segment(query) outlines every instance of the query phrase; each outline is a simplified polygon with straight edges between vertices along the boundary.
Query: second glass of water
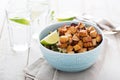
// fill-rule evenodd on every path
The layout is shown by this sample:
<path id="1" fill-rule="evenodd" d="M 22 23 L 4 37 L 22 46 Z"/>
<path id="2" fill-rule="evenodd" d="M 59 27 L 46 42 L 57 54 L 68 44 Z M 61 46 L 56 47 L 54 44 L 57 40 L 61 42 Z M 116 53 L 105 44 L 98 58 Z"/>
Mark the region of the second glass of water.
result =
<path id="1" fill-rule="evenodd" d="M 30 18 L 30 16 L 29 11 L 23 11 L 19 10 L 21 11 L 6 11 L 7 16 L 8 20 L 8 27 L 10 40 L 10 44 L 11 48 L 15 51 L 24 51 L 28 49 L 30 47 L 31 33 Z"/>

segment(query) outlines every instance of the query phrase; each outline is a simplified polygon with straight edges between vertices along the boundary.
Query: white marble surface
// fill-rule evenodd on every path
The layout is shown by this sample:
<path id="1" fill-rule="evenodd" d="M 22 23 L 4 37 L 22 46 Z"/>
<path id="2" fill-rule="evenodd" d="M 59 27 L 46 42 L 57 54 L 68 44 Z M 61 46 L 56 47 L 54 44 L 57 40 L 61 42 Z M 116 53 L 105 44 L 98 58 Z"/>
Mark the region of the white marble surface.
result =
<path id="1" fill-rule="evenodd" d="M 65 12 L 70 12 L 78 15 L 79 14 L 86 13 L 91 15 L 95 17 L 102 18 L 106 18 L 113 22 L 116 25 L 120 24 L 120 9 L 119 11 L 120 4 L 119 6 L 120 1 L 118 0 L 60 0 L 58 1 L 59 3 L 57 8 L 59 11 L 57 12 L 61 13 L 67 11 Z M 27 60 L 27 51 L 23 52 L 15 53 L 10 49 L 8 32 L 7 25 L 6 23 L 4 26 L 3 32 L 0 34 L 2 35 L 0 39 L 0 80 L 25 80 L 23 70 L 26 66 Z M 99 66 L 101 66 L 101 64 L 97 64 L 98 68 L 92 71 L 93 75 L 90 76 L 94 78 L 98 77 L 97 78 L 97 80 L 120 80 L 120 42 L 120 34 L 116 35 L 106 35 L 106 36 L 108 39 L 108 44 L 106 48 L 106 52 L 104 52 L 105 56 L 104 62 L 102 65 L 101 69 L 99 69 Z M 29 64 L 33 63 L 36 60 L 40 57 L 40 53 L 39 46 L 38 42 L 36 40 L 32 40 L 31 45 L 29 61 Z M 0 12 L 4 13 L 3 12 L 2 10 L 4 10 L 8 3 L 8 0 L 0 0 Z M 83 78 L 87 75 L 83 74 L 80 78 L 80 80 L 88 80 L 85 78 Z M 99 74 L 97 73 L 95 72 L 99 72 Z M 9 0 L 11 1 L 13 0 Z M 55 7 L 55 4 L 54 5 Z M 99 75 L 96 75 L 97 74 Z"/>

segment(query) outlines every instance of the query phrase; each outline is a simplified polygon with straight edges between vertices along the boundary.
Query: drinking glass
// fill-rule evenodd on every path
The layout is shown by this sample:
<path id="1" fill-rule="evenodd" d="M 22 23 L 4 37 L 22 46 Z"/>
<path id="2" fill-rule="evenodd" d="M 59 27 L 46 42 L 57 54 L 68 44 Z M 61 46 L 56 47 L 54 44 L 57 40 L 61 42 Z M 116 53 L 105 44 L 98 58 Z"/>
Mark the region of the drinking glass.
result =
<path id="1" fill-rule="evenodd" d="M 12 50 L 17 51 L 25 51 L 30 47 L 31 33 L 31 25 L 30 21 L 31 23 L 30 15 L 29 11 L 20 10 L 12 11 L 7 10 L 6 12 L 8 25 L 8 28 L 10 40 L 10 45 L 12 49 Z"/>
<path id="2" fill-rule="evenodd" d="M 49 0 L 28 0 L 28 10 L 30 10 L 32 23 L 32 35 L 33 33 L 32 37 L 35 39 L 39 38 L 38 37 L 39 32 L 42 30 L 47 23 L 47 18 L 49 11 L 50 7 L 49 4 Z"/>
<path id="3" fill-rule="evenodd" d="M 5 19 L 6 15 L 5 17 L 5 11 L 4 10 L 0 10 L 0 40 L 1 38 L 4 27 Z"/>

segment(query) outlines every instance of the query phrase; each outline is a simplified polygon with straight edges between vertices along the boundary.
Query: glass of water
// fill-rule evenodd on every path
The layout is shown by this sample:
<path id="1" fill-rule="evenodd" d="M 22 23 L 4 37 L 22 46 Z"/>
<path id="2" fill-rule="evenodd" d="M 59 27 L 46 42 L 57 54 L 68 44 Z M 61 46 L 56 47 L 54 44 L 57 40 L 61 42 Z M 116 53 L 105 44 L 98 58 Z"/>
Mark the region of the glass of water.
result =
<path id="1" fill-rule="evenodd" d="M 28 0 L 28 11 L 29 9 L 31 14 L 32 26 L 33 26 L 32 29 L 32 35 L 33 33 L 32 38 L 37 39 L 38 37 L 39 32 L 42 30 L 47 23 L 47 17 L 49 12 L 50 6 L 49 7 L 50 1 L 48 0 Z"/>
<path id="2" fill-rule="evenodd" d="M 1 39 L 4 26 L 5 22 L 5 16 L 6 18 L 5 14 L 5 11 L 4 10 L 0 10 L 0 39 Z"/>
<path id="3" fill-rule="evenodd" d="M 6 11 L 7 18 L 8 24 L 8 28 L 10 40 L 10 45 L 12 49 L 12 50 L 17 51 L 23 51 L 27 50 L 30 46 L 31 34 L 31 25 L 30 21 L 31 22 L 30 18 L 30 14 L 29 11 L 24 10 L 26 11 L 21 10 L 18 10 L 14 11 Z"/>

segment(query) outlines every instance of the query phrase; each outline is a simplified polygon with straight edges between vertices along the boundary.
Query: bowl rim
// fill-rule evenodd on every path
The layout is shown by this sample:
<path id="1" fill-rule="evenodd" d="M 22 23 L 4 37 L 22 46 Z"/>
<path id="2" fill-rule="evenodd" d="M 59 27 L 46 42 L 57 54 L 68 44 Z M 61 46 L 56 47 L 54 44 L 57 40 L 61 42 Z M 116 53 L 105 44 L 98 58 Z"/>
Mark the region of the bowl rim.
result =
<path id="1" fill-rule="evenodd" d="M 51 26 L 62 24 L 69 23 L 73 23 L 84 22 L 82 21 L 66 21 L 64 22 L 58 22 L 48 25 L 40 32 L 39 37 L 39 45 L 43 48 L 49 52 L 50 51 L 51 51 L 50 55 L 51 53 L 54 54 L 67 55 L 67 56 L 76 55 L 84 55 L 90 53 L 88 52 L 93 52 L 94 51 L 101 46 L 102 46 L 102 45 L 104 42 L 104 38 L 105 38 L 103 33 L 101 29 L 95 24 L 97 23 L 92 22 L 94 23 L 92 23 L 88 21 L 84 21 L 92 25 L 99 31 L 102 36 L 102 40 L 100 44 L 96 47 L 93 49 L 92 50 L 80 53 L 68 54 L 55 51 L 49 49 L 43 46 L 40 42 L 40 33 L 41 35 L 43 31 Z M 43 54 L 44 54 L 44 53 L 43 52 Z"/>

